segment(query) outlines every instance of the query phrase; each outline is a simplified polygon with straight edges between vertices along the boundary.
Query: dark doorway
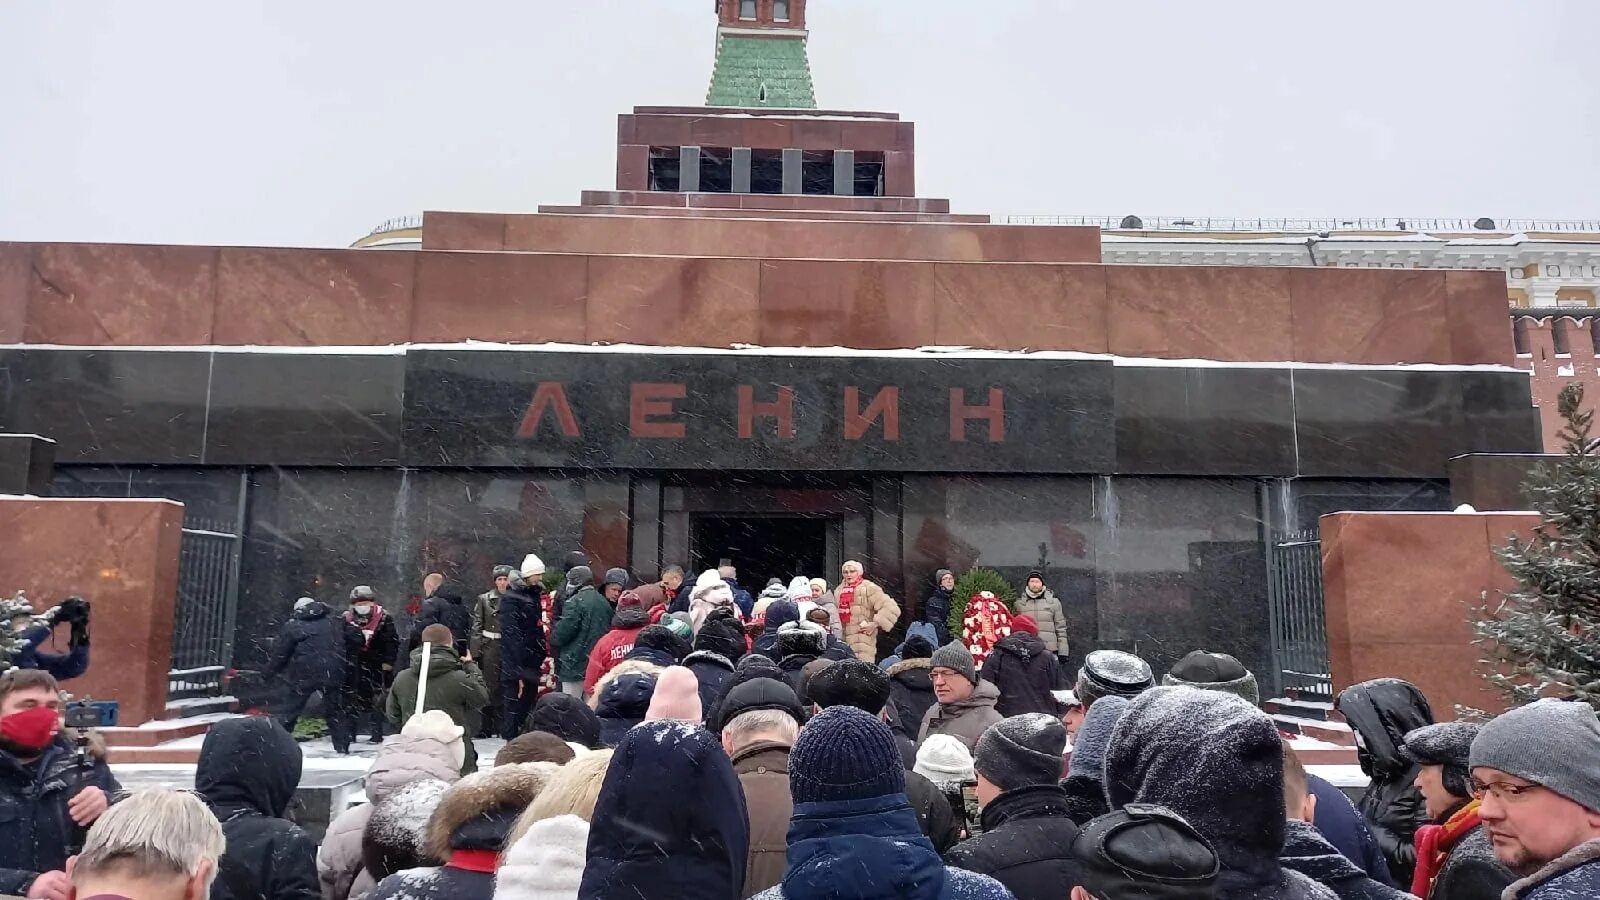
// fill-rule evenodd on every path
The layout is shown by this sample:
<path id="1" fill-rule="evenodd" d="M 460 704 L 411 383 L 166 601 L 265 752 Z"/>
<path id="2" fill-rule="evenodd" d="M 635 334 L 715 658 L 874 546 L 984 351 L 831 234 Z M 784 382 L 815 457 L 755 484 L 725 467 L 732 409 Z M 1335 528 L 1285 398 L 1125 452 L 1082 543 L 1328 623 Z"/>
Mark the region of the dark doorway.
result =
<path id="1" fill-rule="evenodd" d="M 692 527 L 692 552 L 697 572 L 716 567 L 722 559 L 729 559 L 737 569 L 739 583 L 755 597 L 772 577 L 780 578 L 786 586 L 794 576 L 825 577 L 829 526 L 837 523 L 825 517 L 771 517 L 701 515 L 694 517 Z"/>

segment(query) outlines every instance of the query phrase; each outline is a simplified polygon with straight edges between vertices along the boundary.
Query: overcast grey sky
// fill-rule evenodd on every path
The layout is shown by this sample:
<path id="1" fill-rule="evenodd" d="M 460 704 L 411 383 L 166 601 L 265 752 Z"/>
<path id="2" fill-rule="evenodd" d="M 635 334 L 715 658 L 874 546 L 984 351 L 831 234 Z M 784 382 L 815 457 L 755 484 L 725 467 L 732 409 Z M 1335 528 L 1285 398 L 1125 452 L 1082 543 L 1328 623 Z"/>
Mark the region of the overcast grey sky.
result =
<path id="1" fill-rule="evenodd" d="M 810 0 L 811 59 L 820 105 L 897 111 L 918 124 L 918 193 L 951 199 L 957 212 L 1106 214 L 1600 217 L 1600 3 L 1595 0 L 1403 0 L 1140 2 L 1125 0 Z M 636 104 L 701 104 L 708 84 L 715 32 L 711 0 L 386 0 L 4 1 L 0 19 L 0 239 L 344 246 L 385 218 L 430 208 L 525 211 L 612 186 L 616 115 Z"/>

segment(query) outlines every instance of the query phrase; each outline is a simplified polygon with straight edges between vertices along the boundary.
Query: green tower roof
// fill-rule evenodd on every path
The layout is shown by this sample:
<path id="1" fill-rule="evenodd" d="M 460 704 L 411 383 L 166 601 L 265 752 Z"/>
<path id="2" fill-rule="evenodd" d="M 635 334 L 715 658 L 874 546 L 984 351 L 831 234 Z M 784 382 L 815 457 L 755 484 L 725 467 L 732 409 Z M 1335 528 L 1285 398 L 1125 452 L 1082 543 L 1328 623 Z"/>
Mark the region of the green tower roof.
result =
<path id="1" fill-rule="evenodd" d="M 732 35 L 719 35 L 716 59 L 707 101 L 708 106 L 800 108 L 817 108 L 804 37 L 755 37 Z"/>

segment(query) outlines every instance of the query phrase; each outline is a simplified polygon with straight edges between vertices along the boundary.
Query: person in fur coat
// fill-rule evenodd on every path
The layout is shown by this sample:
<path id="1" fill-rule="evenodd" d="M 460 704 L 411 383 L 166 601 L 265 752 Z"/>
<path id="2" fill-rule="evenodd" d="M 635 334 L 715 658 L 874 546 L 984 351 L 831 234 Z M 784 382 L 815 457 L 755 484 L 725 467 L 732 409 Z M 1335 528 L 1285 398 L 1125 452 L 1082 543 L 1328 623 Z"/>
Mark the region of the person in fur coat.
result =
<path id="1" fill-rule="evenodd" d="M 443 866 L 419 868 L 398 872 L 381 881 L 369 897 L 373 900 L 492 900 L 500 851 L 513 825 L 529 804 L 533 802 L 558 767 L 551 763 L 527 763 L 498 767 L 464 777 L 447 791 L 429 820 L 427 831 L 428 852 L 444 862 Z"/>
<path id="2" fill-rule="evenodd" d="M 464 760 L 463 730 L 441 711 L 431 710 L 409 720 L 401 734 L 387 738 L 375 757 L 365 780 L 365 791 L 370 802 L 346 810 L 333 820 L 327 830 L 317 856 L 317 868 L 323 900 L 348 900 L 353 895 L 366 895 L 376 882 L 364 869 L 361 848 L 362 837 L 376 805 L 394 795 L 408 783 L 430 778 L 452 783 L 460 779 L 460 768 Z"/>

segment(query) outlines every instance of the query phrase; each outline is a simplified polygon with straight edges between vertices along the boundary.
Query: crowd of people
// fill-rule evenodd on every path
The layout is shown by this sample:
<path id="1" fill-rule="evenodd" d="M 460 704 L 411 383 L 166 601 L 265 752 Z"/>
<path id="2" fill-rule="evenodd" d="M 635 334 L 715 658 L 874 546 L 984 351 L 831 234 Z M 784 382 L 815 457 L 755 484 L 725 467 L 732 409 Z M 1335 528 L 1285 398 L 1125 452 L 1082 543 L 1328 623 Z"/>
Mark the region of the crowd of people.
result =
<path id="1" fill-rule="evenodd" d="M 552 594 L 542 589 L 543 564 L 535 557 L 494 571 L 495 589 L 471 603 L 437 583 L 404 641 L 365 587 L 342 616 L 313 601 L 297 605 L 272 665 L 290 678 L 277 716 L 223 719 L 205 737 L 192 792 L 123 792 L 104 762 L 62 732 L 59 686 L 40 670 L 0 677 L 1 892 L 32 898 L 459 900 L 543 898 L 985 898 L 1308 900 L 1559 900 L 1600 896 L 1600 720 L 1587 704 L 1547 698 L 1484 722 L 1436 722 L 1427 698 L 1404 680 L 1380 679 L 1346 688 L 1334 704 L 1356 734 L 1359 765 L 1371 781 L 1357 804 L 1306 768 L 1261 705 L 1255 676 L 1233 656 L 1196 650 L 1160 676 L 1136 654 L 1099 648 L 1067 676 L 1065 617 L 1041 578 L 1030 577 L 1015 613 L 991 594 L 970 596 L 960 623 L 947 622 L 953 578 L 941 571 L 932 598 L 891 655 L 878 659 L 879 640 L 898 625 L 902 607 L 852 561 L 835 588 L 803 576 L 744 593 L 730 571 L 709 570 L 690 583 L 679 570 L 642 586 L 620 569 L 601 576 L 575 560 Z M 301 777 L 302 753 L 286 727 L 317 691 L 341 716 L 344 742 L 380 696 L 389 726 L 366 779 L 367 802 L 337 814 L 320 843 L 284 816 Z M 474 737 L 495 730 L 509 738 L 492 761 L 475 759 Z"/>

